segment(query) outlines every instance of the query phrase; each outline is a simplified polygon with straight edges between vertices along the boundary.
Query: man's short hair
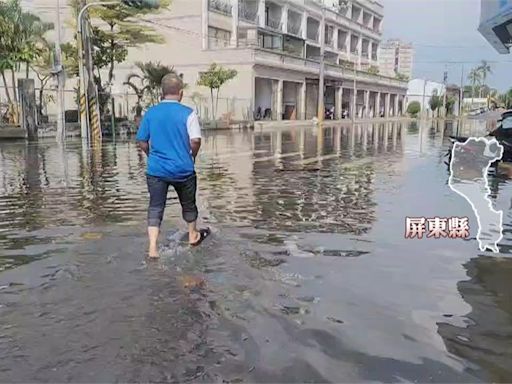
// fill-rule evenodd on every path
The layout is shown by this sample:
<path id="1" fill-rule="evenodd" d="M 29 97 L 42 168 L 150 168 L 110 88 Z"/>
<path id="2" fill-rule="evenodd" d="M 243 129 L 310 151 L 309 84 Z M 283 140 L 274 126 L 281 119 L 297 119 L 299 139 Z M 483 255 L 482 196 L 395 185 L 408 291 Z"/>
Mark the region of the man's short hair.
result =
<path id="1" fill-rule="evenodd" d="M 164 76 L 161 83 L 162 93 L 164 97 L 169 95 L 170 96 L 176 96 L 180 94 L 180 92 L 183 88 L 183 82 L 181 78 L 177 75 L 173 73 L 171 73 Z"/>

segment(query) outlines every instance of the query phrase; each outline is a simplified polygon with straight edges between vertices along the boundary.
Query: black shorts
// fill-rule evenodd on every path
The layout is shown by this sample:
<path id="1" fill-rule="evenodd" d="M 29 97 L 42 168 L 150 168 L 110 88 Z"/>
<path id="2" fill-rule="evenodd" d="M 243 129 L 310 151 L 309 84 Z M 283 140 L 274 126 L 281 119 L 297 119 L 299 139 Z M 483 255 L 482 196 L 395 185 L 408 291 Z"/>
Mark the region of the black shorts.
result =
<path id="1" fill-rule="evenodd" d="M 160 227 L 162 221 L 167 199 L 168 190 L 170 185 L 173 186 L 178 196 L 182 209 L 182 218 L 188 223 L 196 221 L 198 216 L 198 210 L 196 204 L 196 200 L 197 178 L 195 173 L 182 181 L 176 181 L 168 180 L 158 177 L 147 175 L 147 182 L 150 198 L 148 213 L 148 226 L 156 227 Z"/>

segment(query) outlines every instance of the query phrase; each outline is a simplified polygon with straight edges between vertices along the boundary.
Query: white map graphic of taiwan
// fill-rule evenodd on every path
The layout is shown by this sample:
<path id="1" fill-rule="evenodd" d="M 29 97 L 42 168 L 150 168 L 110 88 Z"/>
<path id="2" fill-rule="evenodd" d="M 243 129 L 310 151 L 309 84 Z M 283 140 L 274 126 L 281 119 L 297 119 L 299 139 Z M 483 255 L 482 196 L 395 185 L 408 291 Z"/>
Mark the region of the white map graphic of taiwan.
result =
<path id="1" fill-rule="evenodd" d="M 503 152 L 503 148 L 495 139 L 489 140 L 485 138 L 470 138 L 464 143 L 455 143 L 452 150 L 452 157 L 450 165 L 450 172 L 449 185 L 452 190 L 462 196 L 470 203 L 478 222 L 477 240 L 481 251 L 488 249 L 499 253 L 498 244 L 503 236 L 502 217 L 504 212 L 495 210 L 489 197 L 490 191 L 487 176 L 490 165 L 495 161 L 501 159 Z"/>

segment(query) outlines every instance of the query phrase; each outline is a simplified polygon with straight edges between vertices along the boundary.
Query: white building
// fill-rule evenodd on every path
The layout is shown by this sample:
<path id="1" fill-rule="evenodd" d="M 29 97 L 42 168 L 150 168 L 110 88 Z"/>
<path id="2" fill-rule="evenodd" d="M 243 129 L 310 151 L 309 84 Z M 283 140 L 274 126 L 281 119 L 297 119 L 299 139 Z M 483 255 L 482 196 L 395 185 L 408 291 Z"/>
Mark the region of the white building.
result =
<path id="1" fill-rule="evenodd" d="M 203 118 L 210 118 L 209 90 L 196 85 L 200 73 L 206 71 L 213 62 L 238 71 L 237 77 L 221 88 L 218 118 L 250 119 L 266 115 L 272 119 L 310 119 L 317 114 L 321 45 L 325 45 L 325 108 L 335 108 L 336 117 L 341 118 L 343 110 L 361 117 L 396 116 L 404 112 L 407 83 L 394 78 L 368 73 L 368 68 L 377 66 L 382 33 L 383 9 L 381 4 L 373 0 L 324 0 L 324 12 L 320 0 L 173 0 L 169 9 L 142 17 L 136 21 L 152 27 L 166 39 L 166 45 L 149 44 L 130 50 L 126 63 L 116 66 L 114 89 L 121 89 L 128 74 L 136 70 L 132 63 L 139 61 L 151 61 L 174 66 L 188 85 L 184 102 L 199 109 Z M 127 111 L 126 103 L 118 103 L 119 110 Z M 40 0 L 50 5 L 51 0 Z M 30 2 L 27 7 L 37 7 Z"/>
<path id="2" fill-rule="evenodd" d="M 388 40 L 381 45 L 380 50 L 379 64 L 381 73 L 388 76 L 395 76 L 400 73 L 410 79 L 412 77 L 413 63 L 413 58 L 414 52 L 412 44 L 403 42 L 399 40 Z"/>
<path id="3" fill-rule="evenodd" d="M 432 112 L 429 104 L 431 99 L 433 95 L 444 95 L 445 91 L 445 86 L 444 84 L 422 79 L 414 79 L 408 82 L 407 99 L 407 105 L 414 101 L 420 102 L 422 114 L 426 114 L 428 116 L 432 116 Z"/>

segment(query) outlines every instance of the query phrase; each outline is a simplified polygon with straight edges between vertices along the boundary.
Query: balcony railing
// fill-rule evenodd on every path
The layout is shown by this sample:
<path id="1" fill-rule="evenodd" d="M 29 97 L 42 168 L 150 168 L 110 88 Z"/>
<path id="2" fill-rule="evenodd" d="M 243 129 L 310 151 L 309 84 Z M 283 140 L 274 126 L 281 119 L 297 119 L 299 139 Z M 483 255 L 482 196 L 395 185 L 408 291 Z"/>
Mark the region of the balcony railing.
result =
<path id="1" fill-rule="evenodd" d="M 288 29 L 288 33 L 298 36 L 301 36 L 301 32 L 302 27 L 301 22 L 293 21 L 292 22 L 289 18 L 287 27 Z"/>
<path id="2" fill-rule="evenodd" d="M 209 0 L 208 5 L 210 11 L 218 12 L 227 15 L 231 15 L 232 13 L 232 5 L 229 3 L 225 1 L 221 0 Z"/>
<path id="3" fill-rule="evenodd" d="M 281 20 L 275 19 L 273 19 L 269 17 L 267 20 L 266 25 L 269 28 L 276 30 L 282 30 L 282 24 Z"/>
<path id="4" fill-rule="evenodd" d="M 395 86 L 403 88 L 407 88 L 407 82 L 398 79 L 355 69 L 354 61 L 340 60 L 339 64 L 326 62 L 326 70 L 338 76 L 343 76 L 349 79 L 353 79 L 355 74 L 357 79 L 374 84 L 380 84 L 388 86 Z M 284 52 L 280 51 L 272 51 L 260 48 L 255 51 L 255 57 L 257 61 L 264 63 L 272 62 L 281 65 L 289 65 L 297 67 L 301 67 L 307 70 L 311 70 L 318 71 L 320 67 L 319 58 L 311 55 L 306 58 L 302 58 L 291 56 Z"/>
<path id="5" fill-rule="evenodd" d="M 239 5 L 239 17 L 240 19 L 250 23 L 257 24 L 258 24 L 258 13 L 257 9 L 252 8 L 254 9 L 248 8 L 245 4 L 241 3 Z"/>

